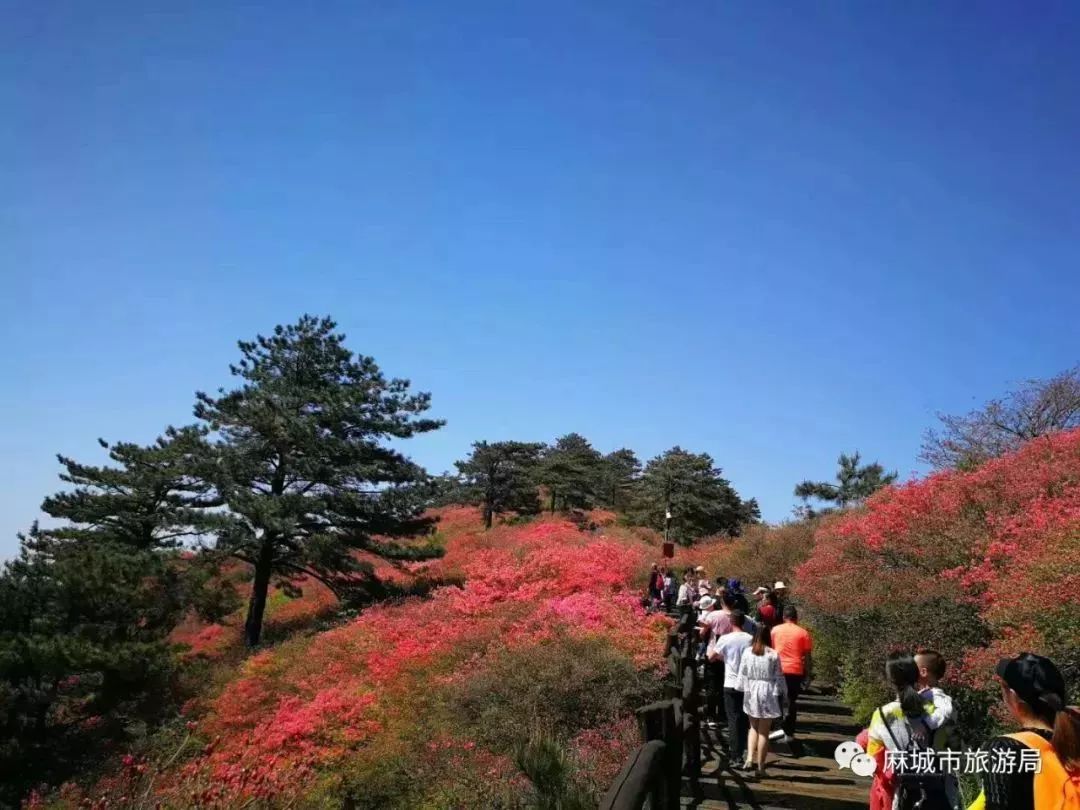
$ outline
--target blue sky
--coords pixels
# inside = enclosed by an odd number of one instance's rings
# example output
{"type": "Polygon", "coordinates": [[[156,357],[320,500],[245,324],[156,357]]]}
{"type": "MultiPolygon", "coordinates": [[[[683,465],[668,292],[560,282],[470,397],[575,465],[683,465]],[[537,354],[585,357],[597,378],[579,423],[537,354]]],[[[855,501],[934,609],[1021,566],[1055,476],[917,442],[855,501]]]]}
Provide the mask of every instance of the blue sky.
{"type": "Polygon", "coordinates": [[[967,410],[1023,378],[1048,375],[1077,363],[1080,334],[1080,149],[1080,8],[1074,4],[851,3],[563,2],[318,4],[316,14],[296,4],[4,3],[0,42],[0,327],[6,351],[0,354],[0,556],[10,555],[43,496],[57,487],[55,452],[97,460],[96,437],[149,441],[167,424],[189,421],[194,391],[226,385],[236,342],[307,312],[334,315],[356,349],[429,392],[447,428],[411,442],[411,454],[435,472],[449,468],[475,438],[549,439],[575,429],[606,451],[626,444],[646,459],[675,444],[712,454],[742,495],[758,497],[769,520],[788,515],[796,480],[831,476],[839,452],[856,449],[907,476],[916,473],[919,438],[938,410],[967,410]]]}

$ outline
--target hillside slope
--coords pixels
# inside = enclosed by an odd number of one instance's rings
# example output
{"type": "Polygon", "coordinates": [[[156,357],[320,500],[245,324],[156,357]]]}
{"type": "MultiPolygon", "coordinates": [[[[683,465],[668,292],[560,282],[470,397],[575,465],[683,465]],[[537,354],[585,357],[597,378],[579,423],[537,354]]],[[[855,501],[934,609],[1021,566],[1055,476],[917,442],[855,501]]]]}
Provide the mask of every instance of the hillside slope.
{"type": "MultiPolygon", "coordinates": [[[[244,660],[220,691],[190,705],[185,728],[159,738],[145,756],[129,755],[119,772],[101,781],[89,795],[109,806],[238,806],[253,799],[274,806],[433,807],[518,805],[533,789],[513,760],[518,747],[542,732],[571,751],[565,780],[570,788],[594,796],[603,790],[636,740],[632,709],[654,696],[658,681],[653,671],[668,620],[646,615],[639,605],[641,579],[657,552],[656,538],[646,533],[607,525],[589,533],[558,517],[484,531],[474,508],[440,509],[444,558],[410,566],[415,575],[464,576],[464,585],[438,588],[430,596],[372,607],[348,623],[313,635],[299,635],[244,660]]],[[[61,795],[75,802],[82,794],[70,785],[61,795]]]]}
{"type": "Polygon", "coordinates": [[[883,697],[882,662],[889,649],[929,645],[944,653],[952,666],[947,678],[951,689],[963,696],[962,726],[975,737],[988,732],[989,709],[1001,703],[992,670],[998,658],[1028,650],[1050,656],[1062,669],[1076,699],[1080,697],[1080,430],[1034,439],[1012,454],[991,461],[970,472],[950,471],[879,492],[863,507],[824,524],[816,533],[812,554],[796,571],[797,599],[812,610],[826,643],[822,661],[837,668],[846,681],[848,699],[865,713],[883,697]]]}

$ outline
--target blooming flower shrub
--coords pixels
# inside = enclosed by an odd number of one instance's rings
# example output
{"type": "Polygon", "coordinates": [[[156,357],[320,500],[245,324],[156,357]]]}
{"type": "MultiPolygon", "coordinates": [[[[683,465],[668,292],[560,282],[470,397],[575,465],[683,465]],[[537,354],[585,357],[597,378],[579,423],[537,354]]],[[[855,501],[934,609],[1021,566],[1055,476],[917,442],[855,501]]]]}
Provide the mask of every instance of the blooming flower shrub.
{"type": "Polygon", "coordinates": [[[823,525],[816,534],[812,555],[797,569],[795,597],[812,610],[820,632],[832,638],[833,662],[868,703],[884,697],[880,669],[888,647],[931,645],[945,653],[952,668],[949,678],[953,688],[970,693],[971,723],[977,726],[980,708],[996,702],[992,673],[997,657],[1026,650],[1043,653],[1062,666],[1075,691],[1080,679],[1080,430],[1033,440],[1014,453],[967,472],[949,471],[877,493],[864,507],[823,525]]]}
{"type": "MultiPolygon", "coordinates": [[[[347,797],[357,807],[475,806],[464,798],[486,795],[481,785],[496,779],[501,791],[490,806],[512,806],[529,792],[514,764],[513,739],[479,735],[477,724],[498,714],[499,684],[515,673],[526,680],[543,671],[537,699],[515,713],[509,729],[525,736],[533,725],[558,727],[584,772],[596,771],[589,785],[597,791],[632,742],[630,712],[657,687],[662,641],[670,620],[643,612],[638,584],[658,549],[634,533],[608,524],[601,533],[583,532],[566,520],[554,518],[484,530],[477,510],[457,507],[440,510],[438,538],[445,548],[444,558],[411,565],[407,576],[464,577],[463,586],[440,586],[427,597],[373,606],[346,624],[310,636],[297,635],[244,661],[218,694],[203,697],[193,720],[193,743],[182,756],[150,763],[145,805],[227,807],[255,801],[275,807],[299,800],[337,805],[347,797]],[[615,674],[588,698],[590,682],[598,683],[596,666],[571,665],[584,656],[615,674]],[[474,681],[486,677],[494,688],[470,688],[474,681]],[[590,731],[612,742],[591,746],[590,731]],[[468,713],[462,709],[463,694],[471,695],[468,713]]],[[[230,629],[188,629],[189,654],[210,656],[230,629]]],[[[120,777],[109,777],[86,795],[118,807],[133,786],[120,777]]],[[[270,622],[294,611],[325,609],[317,590],[305,587],[303,598],[273,606],[270,622]]]]}

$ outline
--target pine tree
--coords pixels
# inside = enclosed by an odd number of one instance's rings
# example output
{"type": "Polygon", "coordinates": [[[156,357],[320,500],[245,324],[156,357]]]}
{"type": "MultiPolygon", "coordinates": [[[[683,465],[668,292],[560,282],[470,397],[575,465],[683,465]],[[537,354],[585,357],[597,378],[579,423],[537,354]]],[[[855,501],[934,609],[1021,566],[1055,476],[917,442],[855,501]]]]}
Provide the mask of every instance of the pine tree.
{"type": "Polygon", "coordinates": [[[214,484],[228,510],[219,517],[217,549],[253,566],[253,585],[244,627],[248,645],[259,643],[269,586],[273,577],[284,584],[309,575],[339,592],[360,569],[351,551],[362,549],[378,554],[389,551],[375,536],[397,537],[416,533],[427,524],[419,516],[423,504],[414,485],[426,477],[423,470],[385,442],[410,437],[441,427],[440,421],[419,417],[430,407],[427,393],[410,394],[408,380],[386,379],[372,358],[352,354],[332,320],[304,316],[294,325],[276,327],[272,335],[238,343],[243,359],[230,370],[243,381],[239,388],[214,396],[199,392],[195,413],[213,433],[214,484]]]}
{"type": "Polygon", "coordinates": [[[671,514],[669,530],[672,539],[687,546],[700,537],[720,533],[736,536],[742,525],[751,518],[756,506],[756,501],[743,502],[708,454],[697,454],[675,447],[648,462],[641,477],[633,513],[636,522],[660,530],[665,530],[666,515],[671,514]]]}
{"type": "Polygon", "coordinates": [[[536,481],[534,476],[543,444],[508,441],[491,443],[480,441],[473,444],[473,451],[466,460],[455,463],[463,479],[470,497],[480,502],[486,528],[491,528],[494,515],[513,510],[522,514],[536,514],[540,509],[536,481]]]}
{"type": "Polygon", "coordinates": [[[457,472],[444,471],[442,474],[431,476],[429,480],[431,493],[427,506],[432,507],[440,507],[464,504],[475,498],[475,493],[471,489],[462,475],[457,472]]]}
{"type": "MultiPolygon", "coordinates": [[[[861,456],[856,451],[853,455],[841,454],[838,461],[837,483],[804,481],[795,487],[794,494],[806,501],[812,498],[834,503],[841,509],[860,503],[876,491],[894,482],[898,476],[896,472],[886,473],[882,465],[875,463],[860,466],[861,456]]],[[[805,512],[811,516],[815,512],[807,506],[805,512]]]]}
{"type": "Polygon", "coordinates": [[[762,522],[762,518],[759,505],[755,497],[741,502],[741,513],[739,521],[740,525],[750,525],[757,524],[762,522]]]}
{"type": "Polygon", "coordinates": [[[222,505],[205,478],[206,469],[200,469],[206,457],[205,429],[191,426],[178,429],[170,427],[154,444],[146,447],[131,443],[110,444],[98,439],[116,466],[97,466],[82,464],[60,454],[57,458],[65,470],[59,477],[73,489],[46,497],[41,509],[53,518],[69,521],[65,526],[50,530],[49,536],[57,540],[88,541],[100,538],[138,550],[147,550],[178,547],[183,538],[198,534],[205,523],[203,509],[222,505]]]}
{"type": "Polygon", "coordinates": [[[622,448],[603,457],[601,477],[602,481],[601,496],[604,503],[613,510],[625,510],[630,503],[635,483],[641,471],[641,465],[632,449],[622,448]]]}
{"type": "MultiPolygon", "coordinates": [[[[0,771],[20,776],[9,783],[14,792],[41,781],[54,781],[91,762],[107,742],[124,739],[129,729],[160,718],[169,707],[167,687],[173,659],[166,637],[189,607],[217,615],[235,609],[227,597],[234,592],[210,587],[199,557],[181,560],[177,548],[184,537],[199,533],[204,508],[219,504],[210,486],[197,475],[207,447],[199,428],[170,429],[151,446],[99,441],[108,451],[112,465],[87,465],[59,455],[64,471],[59,477],[72,488],[43,499],[42,510],[62,523],[45,531],[37,526],[20,538],[20,555],[0,571],[0,771]]],[[[0,804],[13,799],[0,793],[0,804]]]]}
{"type": "Polygon", "coordinates": [[[185,609],[185,590],[176,565],[176,553],[139,549],[98,536],[91,540],[59,539],[35,527],[21,541],[20,556],[4,565],[0,578],[0,770],[6,775],[0,793],[0,805],[16,804],[19,794],[41,782],[54,783],[93,763],[108,741],[124,740],[132,729],[159,719],[169,707],[167,696],[173,658],[166,638],[185,609]]]}
{"type": "Polygon", "coordinates": [[[560,438],[544,454],[538,469],[538,481],[548,489],[550,500],[550,509],[553,514],[560,503],[564,509],[587,508],[592,506],[601,485],[602,468],[600,455],[582,435],[571,433],[560,438]]]}

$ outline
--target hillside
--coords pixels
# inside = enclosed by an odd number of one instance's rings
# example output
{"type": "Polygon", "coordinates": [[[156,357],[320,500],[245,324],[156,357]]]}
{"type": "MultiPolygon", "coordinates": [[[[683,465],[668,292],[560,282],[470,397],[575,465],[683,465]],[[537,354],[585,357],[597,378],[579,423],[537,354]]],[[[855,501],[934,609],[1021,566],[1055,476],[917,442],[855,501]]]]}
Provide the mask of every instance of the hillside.
{"type": "Polygon", "coordinates": [[[1050,657],[1061,667],[1075,702],[1080,696],[1080,430],[1034,439],[1015,452],[989,461],[971,472],[949,471],[879,492],[864,505],[822,525],[815,533],[812,554],[796,571],[797,596],[810,610],[823,641],[821,660],[844,685],[847,699],[864,716],[882,699],[881,663],[889,649],[927,645],[944,653],[951,666],[946,678],[950,689],[961,698],[961,728],[975,741],[989,733],[1001,702],[993,667],[1000,657],[1031,650],[1050,657]]]}
{"type": "MultiPolygon", "coordinates": [[[[429,596],[380,605],[333,629],[297,636],[247,659],[220,688],[185,707],[184,726],[159,735],[146,750],[128,755],[120,771],[102,780],[88,795],[106,806],[126,806],[135,795],[146,805],[236,806],[252,799],[288,804],[369,807],[511,806],[532,790],[513,760],[517,749],[540,731],[568,747],[573,788],[597,796],[636,742],[631,710],[655,694],[657,653],[668,620],[646,616],[639,603],[640,581],[659,549],[652,533],[613,526],[611,513],[596,516],[606,524],[590,533],[561,518],[544,518],[520,526],[500,525],[485,533],[475,508],[441,509],[438,538],[446,545],[442,559],[409,565],[406,575],[464,579],[464,585],[440,587],[429,596]]],[[[194,655],[227,661],[242,643],[238,626],[187,627],[194,655]]],[[[316,587],[297,600],[279,599],[270,621],[323,612],[326,596],[316,587]]],[[[60,795],[76,802],[81,792],[69,785],[60,795]]]]}
{"type": "MultiPolygon", "coordinates": [[[[623,527],[611,512],[593,512],[590,530],[557,515],[500,523],[485,532],[479,509],[458,506],[435,510],[442,558],[412,563],[372,562],[374,575],[415,596],[390,600],[343,618],[332,595],[317,583],[304,582],[302,594],[275,594],[268,611],[268,638],[277,644],[246,658],[240,611],[220,625],[186,622],[173,636],[185,651],[187,678],[204,680],[180,718],[135,748],[89,790],[69,785],[43,803],[105,807],[259,806],[276,807],[535,807],[554,794],[571,806],[593,806],[638,740],[632,709],[659,695],[658,656],[668,619],[643,612],[639,599],[648,567],[660,557],[659,537],[652,530],[623,527]]],[[[820,519],[777,527],[751,526],[739,540],[720,537],[676,550],[676,566],[705,564],[711,575],[742,578],[747,588],[780,577],[793,580],[793,595],[816,634],[815,661],[819,677],[836,683],[860,720],[886,697],[880,668],[889,649],[934,646],[951,662],[946,682],[958,705],[963,736],[977,744],[1001,721],[991,667],[998,656],[1028,650],[1047,654],[1061,665],[1076,700],[1080,675],[1080,430],[1038,440],[969,472],[951,471],[880,491],[863,506],[820,519]]],[[[236,570],[235,588],[247,587],[236,570]]]]}

